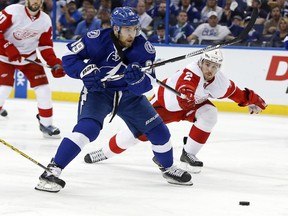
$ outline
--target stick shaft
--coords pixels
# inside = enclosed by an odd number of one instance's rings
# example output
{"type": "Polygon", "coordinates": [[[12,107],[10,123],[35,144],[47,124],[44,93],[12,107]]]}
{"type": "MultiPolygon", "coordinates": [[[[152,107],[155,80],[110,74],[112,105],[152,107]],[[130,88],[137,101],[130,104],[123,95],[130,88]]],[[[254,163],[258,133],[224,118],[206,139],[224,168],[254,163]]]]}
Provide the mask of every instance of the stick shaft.
{"type": "Polygon", "coordinates": [[[8,143],[2,139],[0,139],[0,142],[8,147],[14,151],[21,155],[35,164],[39,166],[46,171],[50,173],[52,172],[46,167],[26,154],[13,146],[8,143]]]}

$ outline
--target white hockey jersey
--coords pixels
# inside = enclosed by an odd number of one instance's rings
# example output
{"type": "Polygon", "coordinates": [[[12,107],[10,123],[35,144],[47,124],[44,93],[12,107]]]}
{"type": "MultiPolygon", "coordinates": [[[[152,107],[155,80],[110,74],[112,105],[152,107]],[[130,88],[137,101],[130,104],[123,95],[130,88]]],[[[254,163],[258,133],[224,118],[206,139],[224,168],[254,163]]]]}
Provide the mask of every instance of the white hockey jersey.
{"type": "MultiPolygon", "coordinates": [[[[7,41],[11,42],[19,51],[21,55],[27,58],[34,60],[36,59],[36,49],[38,48],[40,52],[46,49],[52,49],[53,44],[52,39],[52,29],[51,20],[48,15],[41,11],[34,17],[30,16],[25,6],[17,4],[14,4],[7,7],[0,12],[0,61],[15,65],[23,65],[29,63],[24,61],[20,63],[18,61],[10,62],[5,54],[3,47],[3,43],[7,41]]],[[[46,57],[42,55],[44,59],[46,57]]]]}
{"type": "MultiPolygon", "coordinates": [[[[198,65],[197,62],[195,62],[188,65],[183,69],[178,71],[172,76],[163,82],[177,90],[181,85],[185,84],[189,84],[195,88],[195,100],[196,104],[202,103],[209,98],[222,98],[229,97],[236,89],[235,84],[231,81],[220,71],[217,72],[215,76],[211,81],[207,82],[205,80],[203,74],[198,65]]],[[[173,112],[183,110],[179,105],[176,94],[169,90],[160,86],[155,96],[159,103],[168,110],[173,112]]]]}

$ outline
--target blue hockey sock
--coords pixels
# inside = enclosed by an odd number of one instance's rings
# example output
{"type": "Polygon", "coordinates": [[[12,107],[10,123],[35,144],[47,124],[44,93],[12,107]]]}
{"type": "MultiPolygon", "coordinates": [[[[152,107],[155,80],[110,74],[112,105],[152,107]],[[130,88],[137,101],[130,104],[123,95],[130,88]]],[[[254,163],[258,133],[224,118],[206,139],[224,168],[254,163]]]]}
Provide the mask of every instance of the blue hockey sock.
{"type": "Polygon", "coordinates": [[[69,139],[68,138],[64,138],[61,143],[59,147],[55,156],[54,161],[59,167],[63,169],[79,154],[81,150],[80,147],[73,142],[69,139]]]}
{"type": "Polygon", "coordinates": [[[173,164],[173,150],[172,147],[169,151],[162,153],[160,153],[153,151],[154,154],[157,159],[161,164],[164,168],[167,168],[172,166],[173,164]]]}

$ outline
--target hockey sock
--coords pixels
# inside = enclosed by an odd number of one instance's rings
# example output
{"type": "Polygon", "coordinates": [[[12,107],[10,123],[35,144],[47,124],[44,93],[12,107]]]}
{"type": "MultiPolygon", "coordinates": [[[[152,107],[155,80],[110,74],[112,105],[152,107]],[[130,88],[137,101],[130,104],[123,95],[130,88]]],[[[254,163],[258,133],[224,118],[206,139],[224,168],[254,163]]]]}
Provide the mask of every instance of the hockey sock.
{"type": "Polygon", "coordinates": [[[64,138],[58,148],[57,152],[55,156],[54,161],[59,167],[63,169],[79,154],[81,150],[80,147],[73,142],[69,139],[68,138],[64,138]]]}

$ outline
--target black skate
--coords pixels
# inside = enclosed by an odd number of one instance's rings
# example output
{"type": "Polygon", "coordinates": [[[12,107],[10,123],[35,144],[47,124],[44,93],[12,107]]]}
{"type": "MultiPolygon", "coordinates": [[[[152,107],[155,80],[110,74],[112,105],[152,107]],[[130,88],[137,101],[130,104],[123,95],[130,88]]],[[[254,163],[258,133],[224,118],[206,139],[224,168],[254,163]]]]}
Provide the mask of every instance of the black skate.
{"type": "Polygon", "coordinates": [[[8,113],[5,109],[1,109],[0,112],[0,116],[5,117],[7,117],[8,113]]]}
{"type": "Polygon", "coordinates": [[[52,158],[52,160],[47,167],[51,172],[52,173],[45,171],[39,178],[39,182],[35,188],[37,190],[41,191],[57,193],[58,192],[63,188],[64,188],[66,183],[61,179],[59,177],[61,173],[62,169],[56,165],[52,158]]]}
{"type": "Polygon", "coordinates": [[[60,139],[61,138],[60,135],[60,130],[56,127],[52,125],[51,125],[47,127],[40,123],[40,118],[38,113],[36,116],[36,117],[38,120],[39,124],[39,128],[42,133],[43,133],[43,137],[48,138],[60,139]]]}
{"type": "MultiPolygon", "coordinates": [[[[188,171],[188,172],[196,174],[201,172],[201,170],[203,166],[203,162],[198,159],[195,155],[187,153],[183,147],[182,153],[180,158],[181,164],[181,168],[188,171]]],[[[184,137],[183,141],[185,145],[187,141],[187,137],[184,137]]]]}
{"type": "Polygon", "coordinates": [[[107,158],[104,154],[104,153],[102,149],[98,149],[100,150],[97,150],[93,152],[91,152],[85,155],[87,156],[84,157],[84,161],[87,163],[94,163],[108,159],[107,158]]]}
{"type": "Polygon", "coordinates": [[[155,156],[152,159],[155,164],[157,164],[162,173],[162,176],[166,179],[168,183],[172,184],[183,185],[192,186],[193,184],[191,180],[192,178],[190,174],[184,170],[181,169],[175,166],[172,166],[168,168],[164,168],[160,163],[155,156]]]}

